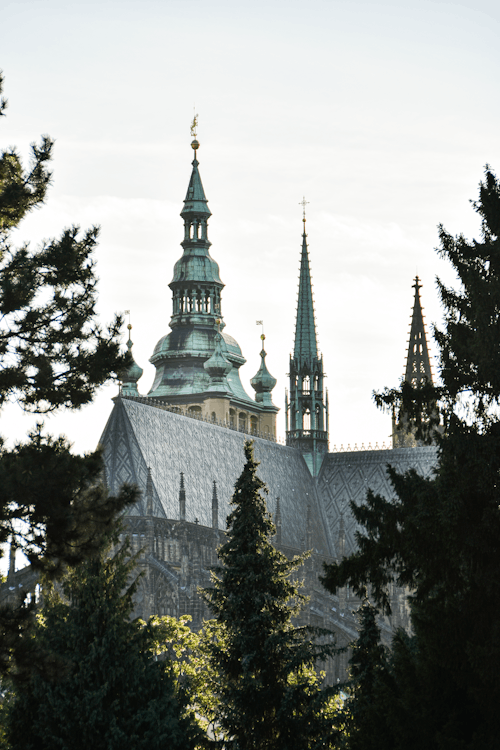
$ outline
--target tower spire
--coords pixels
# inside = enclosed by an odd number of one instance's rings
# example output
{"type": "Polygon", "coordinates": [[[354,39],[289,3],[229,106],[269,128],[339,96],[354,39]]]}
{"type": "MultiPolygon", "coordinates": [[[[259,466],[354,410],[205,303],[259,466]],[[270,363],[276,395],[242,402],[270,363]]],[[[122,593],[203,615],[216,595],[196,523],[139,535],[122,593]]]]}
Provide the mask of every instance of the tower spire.
{"type": "Polygon", "coordinates": [[[413,287],[415,290],[408,349],[405,373],[405,380],[415,386],[423,384],[425,381],[432,385],[432,375],[424,319],[420,298],[420,290],[422,286],[419,282],[419,277],[416,275],[413,287]]]}
{"type": "Polygon", "coordinates": [[[312,291],[312,286],[307,242],[305,210],[305,198],[301,203],[304,212],[303,219],[302,249],[301,254],[297,310],[294,349],[294,358],[303,363],[309,363],[317,357],[318,351],[315,324],[315,318],[312,291]]]}
{"type": "Polygon", "coordinates": [[[290,357],[289,392],[286,397],[287,445],[299,447],[312,474],[317,477],[324,455],[328,452],[328,410],[324,395],[324,382],[323,361],[318,352],[308,247],[307,244],[305,208],[307,202],[304,198],[300,204],[303,208],[303,228],[294,350],[293,356],[290,357]]]}
{"type": "MultiPolygon", "coordinates": [[[[405,370],[404,380],[411,384],[414,388],[427,383],[431,385],[433,381],[424,317],[421,304],[420,295],[421,284],[418,275],[414,280],[413,289],[415,290],[405,370]]],[[[407,414],[401,413],[397,416],[393,413],[393,447],[411,447],[417,444],[408,422],[407,414]]]]}

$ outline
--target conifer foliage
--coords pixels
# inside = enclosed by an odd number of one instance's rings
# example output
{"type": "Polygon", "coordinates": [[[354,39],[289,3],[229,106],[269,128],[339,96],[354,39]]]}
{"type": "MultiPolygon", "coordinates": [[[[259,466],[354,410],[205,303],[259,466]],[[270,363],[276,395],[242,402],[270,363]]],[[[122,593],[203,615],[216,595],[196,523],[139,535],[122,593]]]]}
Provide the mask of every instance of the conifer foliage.
{"type": "Polygon", "coordinates": [[[47,598],[34,635],[37,646],[54,655],[60,673],[52,678],[34,674],[28,684],[18,689],[8,726],[13,750],[158,750],[188,750],[194,746],[200,732],[186,705],[186,699],[178,687],[169,661],[156,658],[157,640],[153,624],[130,620],[133,607],[132,598],[138,582],[129,583],[136,563],[126,544],[110,558],[104,552],[71,570],[62,581],[62,597],[54,587],[45,590],[47,598]]]}
{"type": "Polygon", "coordinates": [[[461,283],[457,291],[438,283],[445,316],[445,328],[434,332],[439,346],[442,384],[430,397],[439,405],[444,434],[436,434],[437,464],[433,478],[422,478],[414,470],[401,475],[390,469],[390,477],[397,497],[389,501],[370,492],[365,505],[351,510],[366,531],[358,536],[359,552],[326,570],[325,582],[330,591],[349,582],[359,593],[369,581],[376,600],[388,612],[391,580],[411,588],[412,637],[399,633],[393,645],[389,668],[394,684],[392,703],[395,709],[393,748],[408,750],[412,748],[476,750],[497,749],[500,732],[500,575],[500,412],[500,183],[488,167],[474,208],[482,219],[482,240],[469,242],[461,235],[454,238],[440,226],[441,255],[450,261],[461,283]]]}
{"type": "Polygon", "coordinates": [[[213,589],[205,590],[205,597],[223,629],[224,637],[215,642],[212,649],[212,665],[218,676],[216,719],[222,747],[226,750],[301,750],[333,747],[337,734],[338,718],[333,689],[321,689],[320,680],[314,669],[317,660],[325,658],[334,651],[332,644],[316,645],[314,637],[319,634],[306,627],[295,627],[291,619],[299,613],[305,601],[298,586],[289,576],[303,564],[305,556],[297,557],[290,561],[270,544],[275,530],[262,493],[266,486],[257,476],[257,463],[254,459],[252,442],[246,442],[245,449],[246,464],[237,482],[231,502],[233,509],[227,520],[227,540],[217,552],[222,565],[216,569],[213,589]]]}
{"type": "MultiPolygon", "coordinates": [[[[93,228],[82,234],[77,227],[66,228],[59,239],[44,241],[37,249],[26,243],[19,247],[13,246],[12,233],[26,214],[43,204],[51,178],[48,166],[52,157],[53,141],[45,135],[39,144],[32,144],[30,166],[25,169],[16,150],[12,148],[0,152],[0,407],[13,398],[26,410],[44,414],[62,408],[76,409],[90,402],[99,386],[117,375],[128,360],[120,351],[119,333],[122,321],[118,315],[106,331],[99,326],[96,307],[97,281],[93,256],[98,230],[93,228]]],[[[38,426],[29,436],[27,442],[7,451],[0,436],[0,545],[8,541],[25,551],[31,564],[47,574],[58,575],[66,563],[74,564],[98,549],[118,512],[135,500],[135,492],[126,488],[118,497],[111,497],[102,486],[102,460],[99,452],[83,457],[73,455],[66,439],[52,439],[38,426]]],[[[0,610],[0,673],[8,670],[13,654],[18,661],[26,647],[25,633],[30,621],[29,608],[0,610]]],[[[0,115],[5,114],[6,102],[0,99],[0,115]]]]}

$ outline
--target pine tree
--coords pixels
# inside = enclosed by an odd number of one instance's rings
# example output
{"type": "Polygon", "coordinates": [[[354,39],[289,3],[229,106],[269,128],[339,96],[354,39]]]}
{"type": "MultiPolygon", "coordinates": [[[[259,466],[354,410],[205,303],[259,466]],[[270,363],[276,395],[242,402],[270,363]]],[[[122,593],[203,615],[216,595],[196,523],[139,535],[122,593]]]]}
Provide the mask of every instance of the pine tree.
{"type": "Polygon", "coordinates": [[[169,661],[158,658],[154,622],[130,621],[133,605],[132,598],[138,582],[129,583],[136,563],[125,544],[110,558],[104,552],[69,571],[62,582],[62,597],[57,586],[46,589],[47,601],[39,617],[34,639],[39,647],[53,655],[60,674],[49,680],[46,675],[34,674],[28,684],[19,688],[10,715],[8,729],[12,750],[89,750],[142,750],[190,750],[201,734],[187,705],[187,697],[179,687],[169,661]]]}
{"type": "MultiPolygon", "coordinates": [[[[388,588],[392,580],[411,589],[412,637],[397,636],[391,660],[395,701],[400,707],[395,748],[456,748],[485,750],[498,747],[500,732],[500,647],[500,497],[498,481],[500,465],[500,184],[488,166],[478,199],[473,205],[482,220],[482,241],[469,242],[461,235],[454,238],[440,226],[441,254],[451,262],[461,284],[457,291],[437,282],[445,313],[445,329],[434,331],[440,350],[441,386],[429,398],[439,405],[443,434],[434,434],[439,456],[434,477],[424,479],[413,470],[402,475],[388,470],[397,497],[390,501],[369,492],[365,505],[351,510],[367,531],[358,536],[359,551],[338,565],[329,566],[324,580],[330,591],[349,582],[359,593],[368,581],[378,604],[390,612],[388,588]]],[[[406,387],[406,394],[392,394],[396,406],[410,414],[420,396],[406,387]]]]}
{"type": "Polygon", "coordinates": [[[321,680],[315,670],[316,662],[335,652],[331,644],[319,645],[317,638],[319,634],[306,627],[295,627],[291,620],[300,613],[305,600],[289,576],[303,564],[305,555],[289,560],[272,546],[271,539],[275,530],[261,492],[266,487],[256,474],[258,465],[253,456],[253,443],[248,441],[245,445],[246,464],[237,482],[231,502],[233,509],[227,520],[227,540],[217,552],[221,563],[214,576],[214,588],[205,590],[205,597],[223,630],[223,638],[213,643],[212,662],[218,681],[216,718],[222,745],[225,750],[301,750],[333,747],[338,736],[340,719],[332,688],[321,688],[321,680]]]}
{"type": "MultiPolygon", "coordinates": [[[[35,250],[27,244],[17,248],[12,245],[11,234],[26,214],[43,204],[51,177],[48,167],[53,152],[53,141],[45,135],[39,144],[32,144],[30,166],[26,171],[15,148],[0,153],[0,408],[9,400],[15,400],[26,410],[42,414],[62,408],[77,409],[91,401],[98,387],[118,374],[129,359],[120,353],[119,333],[122,321],[118,315],[106,331],[99,326],[96,312],[97,280],[93,255],[99,230],[93,228],[81,235],[77,227],[66,229],[60,238],[44,242],[35,250]]],[[[32,566],[54,576],[58,575],[66,563],[75,564],[99,548],[116,514],[135,499],[134,492],[125,489],[118,497],[110,497],[101,485],[103,467],[99,452],[84,457],[72,455],[69,444],[64,438],[54,439],[44,434],[39,425],[25,442],[8,451],[0,437],[0,546],[8,541],[25,552],[32,566]]],[[[29,607],[10,608],[0,610],[0,673],[8,669],[13,656],[20,660],[31,618],[29,607]]],[[[6,102],[0,99],[0,115],[5,114],[6,102]]]]}

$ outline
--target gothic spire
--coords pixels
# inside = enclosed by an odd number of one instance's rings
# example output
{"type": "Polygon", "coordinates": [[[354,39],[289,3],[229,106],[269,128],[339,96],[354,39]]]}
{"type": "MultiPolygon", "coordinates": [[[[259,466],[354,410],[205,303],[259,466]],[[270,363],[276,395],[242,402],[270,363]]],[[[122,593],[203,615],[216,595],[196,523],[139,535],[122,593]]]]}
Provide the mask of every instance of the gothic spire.
{"type": "Polygon", "coordinates": [[[423,384],[425,382],[432,383],[432,375],[423,313],[422,310],[419,290],[422,288],[417,275],[413,287],[415,291],[407,358],[406,362],[405,379],[414,386],[423,384]]]}
{"type": "Polygon", "coordinates": [[[298,447],[302,452],[307,465],[313,476],[317,476],[324,456],[328,450],[328,409],[325,397],[323,363],[322,357],[318,353],[309,259],[305,228],[305,207],[306,203],[305,199],[300,203],[304,206],[302,245],[294,350],[294,354],[290,357],[289,392],[286,397],[286,439],[287,445],[298,447]]]}
{"type": "Polygon", "coordinates": [[[309,258],[305,227],[305,216],[303,222],[302,248],[300,268],[299,285],[294,348],[294,356],[300,369],[302,364],[311,364],[313,360],[317,358],[318,352],[316,333],[309,258]]]}

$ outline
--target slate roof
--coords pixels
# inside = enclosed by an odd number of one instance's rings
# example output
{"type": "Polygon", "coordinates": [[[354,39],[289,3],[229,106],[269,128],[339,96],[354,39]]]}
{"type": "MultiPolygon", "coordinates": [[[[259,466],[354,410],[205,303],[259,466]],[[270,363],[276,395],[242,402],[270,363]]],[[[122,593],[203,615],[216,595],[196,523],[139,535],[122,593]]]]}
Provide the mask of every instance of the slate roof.
{"type": "MultiPolygon", "coordinates": [[[[179,492],[180,472],[184,473],[186,496],[186,520],[210,527],[212,523],[212,481],[216,480],[219,503],[219,527],[224,529],[235,482],[242,470],[244,462],[243,445],[246,435],[220,426],[174,413],[138,400],[118,397],[100,441],[104,449],[107,481],[111,491],[117,491],[123,482],[132,482],[145,492],[147,477],[147,468],[151,467],[153,486],[153,515],[175,519],[179,518],[179,492]]],[[[274,514],[276,509],[276,498],[280,497],[283,545],[304,549],[307,527],[307,505],[311,503],[312,538],[314,549],[323,554],[330,555],[334,552],[316,490],[315,484],[299,450],[255,437],[255,456],[260,461],[259,476],[269,486],[268,510],[274,514]]],[[[138,514],[145,513],[142,500],[132,513],[138,514]]]]}
{"type": "MultiPolygon", "coordinates": [[[[248,436],[239,432],[171,412],[158,405],[145,403],[138,399],[118,397],[99,443],[103,445],[108,485],[114,492],[125,482],[136,483],[143,492],[146,488],[147,470],[151,467],[153,486],[153,515],[173,519],[179,518],[179,494],[180,472],[184,473],[186,493],[186,520],[210,527],[212,523],[212,482],[216,480],[219,503],[219,528],[224,529],[234,484],[244,466],[243,443],[248,436]]],[[[360,451],[328,454],[324,459],[317,481],[312,477],[299,450],[255,437],[255,455],[260,462],[259,475],[269,488],[267,502],[269,511],[274,514],[276,510],[276,498],[280,497],[282,544],[299,549],[304,548],[307,525],[307,505],[311,504],[312,537],[314,549],[323,554],[335,556],[339,530],[340,514],[344,513],[346,539],[345,554],[349,554],[356,548],[355,533],[357,526],[349,510],[349,500],[359,504],[364,501],[368,488],[388,498],[394,495],[386,470],[388,463],[401,472],[414,468],[424,476],[430,476],[436,463],[436,449],[432,447],[400,448],[390,450],[360,451]]],[[[144,514],[146,510],[140,500],[132,514],[144,514]]]]}
{"type": "Polygon", "coordinates": [[[328,454],[323,462],[318,478],[318,492],[327,520],[330,531],[335,543],[338,539],[340,515],[344,511],[346,537],[345,554],[349,554],[356,549],[355,532],[358,527],[349,509],[349,501],[354,501],[358,506],[365,500],[368,489],[387,498],[394,497],[394,492],[390,484],[386,470],[388,463],[401,473],[413,468],[420,474],[427,477],[431,475],[437,459],[436,447],[430,446],[371,451],[360,451],[328,454]]]}

